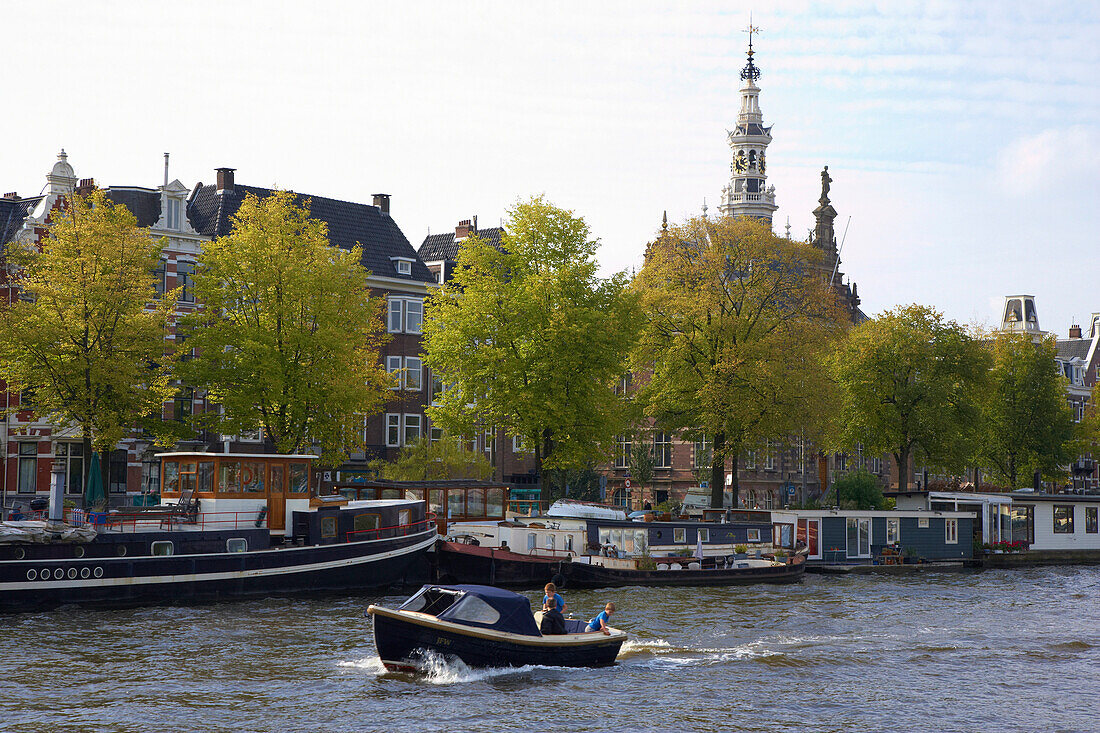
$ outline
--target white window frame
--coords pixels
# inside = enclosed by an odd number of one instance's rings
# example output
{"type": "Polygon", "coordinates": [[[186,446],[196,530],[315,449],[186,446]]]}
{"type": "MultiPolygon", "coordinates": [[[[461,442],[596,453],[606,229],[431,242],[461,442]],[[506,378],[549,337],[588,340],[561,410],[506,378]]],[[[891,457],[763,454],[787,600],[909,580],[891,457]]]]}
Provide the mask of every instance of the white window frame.
{"type": "Polygon", "coordinates": [[[958,544],[958,519],[945,519],[945,544],[958,544]]]}
{"type": "Polygon", "coordinates": [[[401,433],[403,445],[409,445],[419,440],[422,435],[423,420],[421,415],[413,413],[404,413],[401,433]],[[410,430],[415,428],[415,434],[410,437],[410,430]]]}
{"type": "Polygon", "coordinates": [[[776,466],[775,455],[773,449],[773,444],[770,439],[766,441],[766,445],[764,467],[765,470],[775,470],[776,466]]]}
{"type": "Polygon", "coordinates": [[[423,360],[419,357],[405,357],[404,362],[404,371],[402,377],[402,388],[407,391],[421,392],[423,388],[423,360]]]}
{"type": "Polygon", "coordinates": [[[628,468],[633,442],[630,434],[622,434],[616,437],[616,448],[614,468],[628,468]]]}
{"type": "Polygon", "coordinates": [[[886,523],[886,543],[889,545],[900,543],[900,519],[896,518],[887,518],[886,523]]]}
{"type": "Polygon", "coordinates": [[[167,203],[166,220],[166,228],[172,230],[179,230],[181,227],[180,216],[182,208],[182,202],[178,199],[172,197],[168,197],[166,203],[167,203]]]}
{"type": "Polygon", "coordinates": [[[746,470],[756,470],[756,461],[757,455],[755,450],[750,450],[746,452],[745,459],[745,466],[744,466],[746,470]]]}
{"type": "Polygon", "coordinates": [[[526,446],[525,439],[521,436],[513,436],[512,441],[512,449],[514,454],[530,453],[526,446]]]}
{"type": "Polygon", "coordinates": [[[761,536],[759,528],[751,528],[747,530],[747,542],[752,542],[757,543],[761,542],[761,536]]]}
{"type": "Polygon", "coordinates": [[[406,298],[404,309],[405,314],[404,321],[404,332],[412,334],[422,334],[422,329],[424,308],[422,299],[410,298],[406,298]],[[416,323],[415,328],[410,325],[412,315],[416,316],[416,323]]]}
{"type": "Polygon", "coordinates": [[[397,413],[387,413],[385,416],[385,443],[387,447],[400,447],[402,434],[401,415],[397,413]],[[391,439],[391,430],[393,431],[391,439]]]}
{"type": "Polygon", "coordinates": [[[404,299],[390,296],[387,301],[387,331],[390,333],[398,333],[402,332],[404,321],[404,299]]]}
{"type": "Polygon", "coordinates": [[[709,532],[709,528],[699,528],[697,531],[698,535],[702,542],[710,542],[709,532]]]}
{"type": "Polygon", "coordinates": [[[681,528],[674,528],[674,543],[679,544],[686,544],[686,528],[679,527],[681,528]]]}
{"type": "Polygon", "coordinates": [[[660,469],[672,468],[673,456],[673,437],[671,433],[660,431],[655,431],[653,439],[654,467],[660,469]]]}
{"type": "Polygon", "coordinates": [[[392,376],[393,382],[389,388],[393,390],[401,390],[403,381],[403,356],[388,355],[386,358],[386,372],[392,376]]]}

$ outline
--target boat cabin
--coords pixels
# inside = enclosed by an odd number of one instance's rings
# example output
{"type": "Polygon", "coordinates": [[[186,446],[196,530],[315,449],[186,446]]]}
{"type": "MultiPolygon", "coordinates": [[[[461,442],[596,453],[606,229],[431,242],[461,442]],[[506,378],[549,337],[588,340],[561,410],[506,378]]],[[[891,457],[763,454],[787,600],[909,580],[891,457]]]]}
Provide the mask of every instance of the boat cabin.
{"type": "Polygon", "coordinates": [[[203,515],[210,517],[219,516],[226,520],[239,516],[255,516],[258,524],[266,524],[273,534],[286,534],[289,512],[309,510],[311,464],[315,455],[241,454],[194,452],[170,452],[156,455],[161,459],[161,504],[189,504],[199,499],[203,515]]]}
{"type": "Polygon", "coordinates": [[[527,636],[541,636],[531,608],[531,602],[525,597],[509,591],[489,586],[457,585],[453,586],[425,585],[397,610],[417,612],[466,626],[478,627],[527,636]]]}
{"type": "Polygon", "coordinates": [[[350,499],[403,499],[424,501],[427,511],[435,515],[439,532],[446,535],[448,523],[472,521],[503,521],[506,517],[506,508],[508,500],[508,486],[501,484],[470,479],[466,480],[405,481],[386,481],[380,480],[349,484],[334,484],[332,491],[350,499]]]}

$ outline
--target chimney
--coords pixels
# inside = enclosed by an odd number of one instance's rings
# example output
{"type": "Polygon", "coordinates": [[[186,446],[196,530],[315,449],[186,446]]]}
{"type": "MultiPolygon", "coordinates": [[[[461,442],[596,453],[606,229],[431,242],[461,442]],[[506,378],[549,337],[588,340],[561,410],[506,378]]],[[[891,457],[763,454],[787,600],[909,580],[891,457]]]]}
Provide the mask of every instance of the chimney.
{"type": "Polygon", "coordinates": [[[476,235],[478,232],[478,228],[477,217],[478,216],[474,215],[472,221],[472,232],[476,235]]]}
{"type": "Polygon", "coordinates": [[[468,237],[471,231],[471,220],[463,220],[456,226],[455,233],[455,239],[460,240],[468,237]]]}
{"type": "Polygon", "coordinates": [[[389,215],[390,211],[390,195],[385,193],[377,193],[373,195],[373,205],[380,209],[381,213],[389,215]]]}
{"type": "Polygon", "coordinates": [[[95,189],[94,179],[89,178],[87,179],[80,179],[79,183],[75,190],[76,195],[87,196],[95,189]]]}
{"type": "Polygon", "coordinates": [[[3,195],[3,199],[19,200],[19,196],[17,192],[9,192],[3,195]]]}
{"type": "Polygon", "coordinates": [[[234,187],[234,168],[224,167],[216,168],[217,178],[217,192],[228,191],[232,191],[234,187]]]}
{"type": "Polygon", "coordinates": [[[1069,333],[1069,338],[1074,339],[1082,339],[1082,330],[1079,324],[1075,324],[1070,326],[1069,333]]]}

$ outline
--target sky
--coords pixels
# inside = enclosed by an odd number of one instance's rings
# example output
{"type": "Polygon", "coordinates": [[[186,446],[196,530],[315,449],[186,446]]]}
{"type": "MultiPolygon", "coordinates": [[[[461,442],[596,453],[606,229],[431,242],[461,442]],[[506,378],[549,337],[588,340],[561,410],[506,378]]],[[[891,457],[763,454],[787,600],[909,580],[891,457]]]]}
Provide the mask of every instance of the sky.
{"type": "Polygon", "coordinates": [[[414,246],[476,214],[481,226],[497,226],[515,201],[538,194],[585,217],[598,240],[602,274],[638,267],[665,211],[673,222],[716,207],[731,164],[725,133],[735,124],[751,12],[764,123],[773,125],[768,172],[777,194],[776,232],[805,237],[820,190],[820,169],[828,164],[842,250],[842,271],[857,284],[867,314],[914,302],[933,305],[961,323],[997,325],[1004,294],[1034,294],[1042,328],[1064,335],[1072,322],[1087,326],[1100,298],[1100,108],[1100,2],[948,2],[893,0],[877,2],[518,2],[55,2],[5,3],[4,71],[10,100],[1,121],[0,190],[37,195],[61,147],[78,174],[102,185],[161,185],[164,152],[171,152],[171,179],[212,183],[216,166],[235,166],[237,182],[367,203],[375,192],[392,194],[392,215],[414,246]]]}

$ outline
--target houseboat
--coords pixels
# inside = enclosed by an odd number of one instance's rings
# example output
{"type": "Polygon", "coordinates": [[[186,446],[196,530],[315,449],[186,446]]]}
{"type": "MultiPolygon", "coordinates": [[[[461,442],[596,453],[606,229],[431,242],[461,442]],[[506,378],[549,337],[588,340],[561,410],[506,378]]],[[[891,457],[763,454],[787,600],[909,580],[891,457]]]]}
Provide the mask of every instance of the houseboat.
{"type": "Polygon", "coordinates": [[[53,492],[50,520],[13,522],[0,524],[0,612],[74,604],[104,606],[211,600],[276,594],[348,591],[388,586],[403,579],[411,565],[434,545],[438,533],[422,502],[399,499],[350,501],[341,497],[317,497],[310,489],[310,455],[168,453],[160,455],[163,493],[161,505],[131,508],[93,516],[70,515],[70,522],[61,522],[61,490],[53,492]]]}

